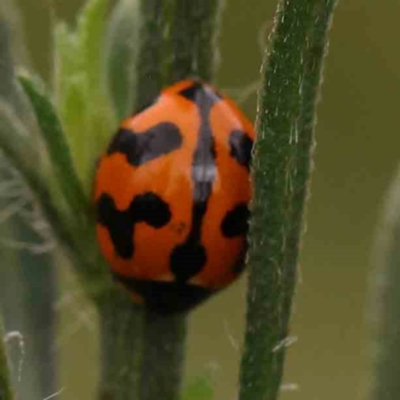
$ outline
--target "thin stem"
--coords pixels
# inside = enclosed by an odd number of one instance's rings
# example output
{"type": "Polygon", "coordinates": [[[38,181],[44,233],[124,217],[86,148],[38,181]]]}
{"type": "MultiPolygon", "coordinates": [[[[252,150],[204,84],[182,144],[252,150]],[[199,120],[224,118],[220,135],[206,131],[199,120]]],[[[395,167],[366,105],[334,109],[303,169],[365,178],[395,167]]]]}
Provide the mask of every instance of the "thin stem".
{"type": "MultiPolygon", "coordinates": [[[[147,340],[143,332],[143,307],[135,307],[132,301],[125,292],[118,292],[119,288],[115,289],[99,303],[99,312],[101,321],[102,353],[102,367],[99,392],[99,400],[131,400],[147,385],[142,383],[146,378],[141,378],[139,383],[139,375],[151,376],[153,372],[148,374],[141,364],[141,355],[142,339],[147,340]]],[[[140,0],[140,14],[141,26],[139,30],[139,45],[135,87],[130,89],[134,92],[133,98],[137,100],[133,107],[134,111],[138,112],[153,102],[162,87],[163,77],[161,65],[163,50],[165,48],[164,35],[168,21],[165,17],[166,7],[166,2],[159,0],[140,0]]],[[[151,372],[154,367],[150,367],[151,372]]]]}
{"type": "Polygon", "coordinates": [[[172,38],[173,54],[170,67],[169,66],[170,81],[173,82],[190,77],[199,78],[206,81],[211,81],[213,77],[216,66],[217,50],[216,41],[218,32],[219,20],[222,8],[221,1],[211,0],[176,0],[175,5],[174,22],[172,26],[172,38]]]}
{"type": "Polygon", "coordinates": [[[257,123],[257,140],[255,145],[253,165],[254,199],[252,203],[252,220],[250,225],[249,258],[250,270],[248,296],[247,324],[244,354],[242,360],[240,379],[240,400],[274,400],[279,396],[292,301],[295,285],[300,240],[303,230],[304,207],[309,188],[311,154],[314,144],[314,124],[315,106],[320,86],[322,66],[327,42],[327,34],[334,6],[335,0],[280,0],[270,45],[270,53],[266,55],[263,71],[263,83],[259,98],[259,113],[257,123]]]}
{"type": "Polygon", "coordinates": [[[145,319],[143,359],[141,364],[142,374],[140,389],[140,400],[153,400],[157,399],[170,400],[175,400],[179,398],[182,374],[182,370],[186,332],[186,320],[185,315],[164,316],[147,311],[145,319]]]}
{"type": "MultiPolygon", "coordinates": [[[[140,349],[142,334],[142,322],[143,314],[139,308],[134,306],[131,300],[125,292],[118,292],[119,288],[107,294],[104,299],[99,302],[99,311],[101,335],[102,366],[99,391],[99,400],[128,400],[136,397],[138,389],[138,382],[141,369],[140,362],[140,349]]],[[[139,31],[140,45],[138,52],[137,75],[136,86],[130,89],[135,92],[132,97],[136,99],[136,103],[133,107],[136,113],[150,104],[157,95],[162,85],[162,75],[160,65],[165,20],[163,18],[164,2],[159,0],[141,0],[140,5],[140,16],[142,23],[139,31]]]]}
{"type": "Polygon", "coordinates": [[[373,332],[370,352],[372,356],[372,370],[373,376],[369,379],[368,400],[388,400],[397,398],[400,390],[399,369],[400,335],[400,311],[399,307],[400,301],[400,218],[400,167],[389,191],[378,229],[374,256],[375,269],[371,279],[371,291],[369,301],[369,318],[373,332]]]}
{"type": "Polygon", "coordinates": [[[14,400],[14,395],[11,387],[10,378],[10,373],[8,365],[8,361],[4,343],[5,336],[2,319],[0,317],[0,400],[14,400]]]}
{"type": "MultiPolygon", "coordinates": [[[[170,32],[172,40],[172,58],[169,58],[169,44],[165,37],[162,44],[160,35],[155,35],[154,42],[150,41],[149,45],[152,50],[144,55],[150,56],[153,63],[158,62],[153,73],[156,79],[150,89],[154,98],[160,88],[162,83],[169,84],[188,77],[196,77],[209,81],[212,77],[215,65],[215,56],[216,50],[215,39],[218,26],[218,19],[220,8],[220,1],[210,0],[176,0],[165,5],[164,9],[157,8],[157,18],[164,14],[169,24],[163,32],[170,32]],[[160,66],[164,65],[166,55],[166,77],[160,70],[160,66]],[[163,46],[157,50],[151,48],[156,41],[163,46]]],[[[182,375],[182,369],[186,332],[186,315],[165,316],[159,315],[147,310],[145,315],[144,338],[144,343],[141,368],[142,374],[140,385],[140,400],[147,400],[161,399],[166,400],[175,400],[179,397],[182,375]]],[[[144,90],[140,85],[139,79],[138,93],[144,90]]],[[[139,62],[145,62],[146,58],[142,59],[139,54],[139,62]]],[[[151,2],[154,11],[155,3],[151,2]]],[[[144,97],[138,94],[137,99],[144,97]]]]}
{"type": "Polygon", "coordinates": [[[137,398],[137,394],[139,377],[139,368],[141,340],[142,315],[138,308],[126,294],[118,287],[108,293],[100,303],[99,308],[101,343],[102,354],[101,365],[101,378],[99,386],[99,400],[131,400],[137,398]]]}
{"type": "MultiPolygon", "coordinates": [[[[18,361],[15,365],[19,364],[22,356],[24,377],[21,382],[14,380],[18,385],[17,394],[21,399],[33,397],[33,393],[41,399],[57,390],[57,380],[58,376],[56,355],[54,349],[54,344],[56,332],[56,317],[54,311],[54,305],[57,299],[56,272],[54,261],[50,254],[33,254],[27,251],[19,250],[18,254],[17,265],[13,265],[20,278],[17,286],[13,287],[14,293],[21,290],[19,295],[22,299],[21,331],[27,343],[25,356],[18,351],[18,361]],[[36,388],[36,394],[31,389],[36,388]]],[[[32,231],[22,226],[21,222],[13,220],[10,231],[15,230],[20,240],[28,241],[37,239],[32,231]]],[[[17,375],[21,372],[17,369],[17,375]]]]}
{"type": "Polygon", "coordinates": [[[168,21],[165,17],[166,7],[167,2],[160,0],[142,0],[140,4],[142,25],[139,32],[140,42],[140,47],[138,56],[137,75],[136,87],[132,89],[136,92],[135,98],[136,98],[135,110],[139,111],[151,104],[158,94],[163,84],[163,78],[161,65],[163,60],[162,57],[165,46],[164,34],[168,21]]]}

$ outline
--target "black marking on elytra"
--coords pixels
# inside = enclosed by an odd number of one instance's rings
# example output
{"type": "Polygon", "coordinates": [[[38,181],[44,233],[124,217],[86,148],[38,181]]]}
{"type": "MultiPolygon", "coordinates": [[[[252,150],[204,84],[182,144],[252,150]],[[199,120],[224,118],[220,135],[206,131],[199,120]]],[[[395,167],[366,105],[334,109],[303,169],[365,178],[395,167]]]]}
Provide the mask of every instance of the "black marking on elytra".
{"type": "Polygon", "coordinates": [[[150,192],[135,196],[127,209],[121,211],[116,208],[115,203],[112,197],[105,193],[102,194],[97,202],[97,221],[108,229],[112,241],[116,252],[121,258],[128,259],[132,257],[134,252],[133,234],[135,223],[144,222],[154,228],[160,228],[166,225],[171,219],[171,213],[168,204],[155,194],[150,192]]]}
{"type": "Polygon", "coordinates": [[[204,85],[199,81],[194,81],[191,85],[184,89],[179,92],[180,95],[191,101],[195,103],[201,108],[206,99],[206,103],[212,102],[212,104],[222,99],[222,96],[217,92],[209,88],[204,85]]]}
{"type": "Polygon", "coordinates": [[[170,268],[176,279],[180,283],[186,282],[203,268],[207,260],[207,256],[206,251],[201,241],[201,231],[203,220],[207,210],[208,202],[212,192],[212,187],[217,173],[215,144],[209,120],[210,111],[216,101],[219,101],[219,96],[198,82],[194,82],[191,86],[181,91],[180,94],[196,104],[200,118],[200,124],[196,148],[193,155],[192,172],[192,178],[194,185],[192,194],[193,199],[191,229],[185,241],[174,248],[170,257],[170,268]]]}
{"type": "Polygon", "coordinates": [[[251,159],[251,154],[253,145],[253,141],[244,131],[240,130],[233,130],[230,135],[229,138],[230,154],[239,164],[244,166],[248,169],[250,165],[251,159]]]}
{"type": "Polygon", "coordinates": [[[129,163],[134,166],[139,166],[149,161],[171,152],[179,148],[182,143],[182,136],[180,130],[175,124],[167,122],[163,122],[150,128],[145,132],[141,133],[137,133],[128,129],[121,128],[117,133],[111,143],[108,149],[108,154],[121,153],[125,155],[129,163]]]}
{"type": "Polygon", "coordinates": [[[248,208],[246,204],[243,203],[238,205],[227,213],[223,219],[221,225],[221,229],[224,236],[228,238],[231,238],[244,235],[247,233],[248,227],[249,212],[248,208]]]}
{"type": "Polygon", "coordinates": [[[207,203],[205,202],[195,202],[192,211],[192,223],[190,232],[185,242],[175,247],[172,252],[170,258],[170,267],[171,271],[175,276],[178,282],[185,282],[198,273],[206,263],[206,251],[204,247],[201,243],[201,234],[200,236],[202,221],[205,214],[207,203]]]}
{"type": "Polygon", "coordinates": [[[195,307],[209,297],[213,292],[210,290],[199,286],[184,284],[177,282],[167,282],[144,280],[140,280],[113,273],[114,278],[123,284],[128,290],[138,294],[144,298],[146,307],[152,311],[161,314],[183,313],[195,307]]]}

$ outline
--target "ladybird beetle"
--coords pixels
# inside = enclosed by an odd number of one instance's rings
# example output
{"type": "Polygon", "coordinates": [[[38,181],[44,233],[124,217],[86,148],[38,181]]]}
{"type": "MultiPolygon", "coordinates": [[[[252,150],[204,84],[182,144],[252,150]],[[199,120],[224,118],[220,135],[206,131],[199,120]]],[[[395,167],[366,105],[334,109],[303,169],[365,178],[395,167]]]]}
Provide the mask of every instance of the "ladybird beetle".
{"type": "Polygon", "coordinates": [[[123,121],[98,165],[95,180],[94,198],[97,216],[96,230],[101,252],[110,265],[113,277],[127,288],[135,301],[143,302],[149,309],[161,313],[184,312],[197,305],[215,292],[231,283],[243,270],[249,212],[248,207],[252,192],[249,169],[254,133],[253,126],[231,100],[223,96],[210,86],[194,80],[185,80],[163,90],[154,103],[139,113],[123,121]]]}

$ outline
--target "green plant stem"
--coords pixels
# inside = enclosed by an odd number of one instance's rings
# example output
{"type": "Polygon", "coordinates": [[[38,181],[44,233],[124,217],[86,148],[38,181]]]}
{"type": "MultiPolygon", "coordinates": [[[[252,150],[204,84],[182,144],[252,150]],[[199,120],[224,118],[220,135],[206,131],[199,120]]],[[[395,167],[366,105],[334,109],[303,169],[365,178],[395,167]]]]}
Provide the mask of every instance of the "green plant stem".
{"type": "Polygon", "coordinates": [[[257,121],[257,139],[254,150],[253,169],[254,194],[248,256],[250,271],[247,304],[247,323],[244,354],[242,360],[240,376],[240,400],[274,400],[278,397],[281,383],[292,300],[296,282],[299,245],[303,229],[304,204],[308,193],[311,159],[314,142],[314,124],[315,106],[320,87],[322,66],[327,43],[327,36],[335,0],[280,0],[272,35],[262,74],[263,82],[259,97],[259,113],[257,121]]]}
{"type": "MultiPolygon", "coordinates": [[[[215,61],[215,38],[220,7],[220,1],[210,0],[175,0],[161,8],[160,2],[145,0],[147,5],[142,7],[142,12],[150,11],[143,27],[145,31],[142,36],[142,52],[138,55],[139,73],[136,99],[141,99],[137,106],[137,110],[146,105],[155,98],[162,86],[190,77],[197,77],[209,81],[212,77],[215,61]],[[170,44],[167,37],[163,36],[163,32],[170,32],[172,43],[172,59],[169,52],[170,44]],[[142,79],[148,76],[153,78],[151,85],[142,79]],[[167,25],[162,26],[162,15],[167,25]],[[156,33],[154,22],[158,24],[156,33]],[[166,66],[165,70],[159,66],[166,66]]],[[[144,340],[141,369],[142,373],[140,384],[140,400],[175,400],[179,397],[182,375],[182,369],[186,330],[186,315],[161,316],[146,310],[143,336],[144,340]]]]}
{"type": "MultiPolygon", "coordinates": [[[[54,305],[57,299],[56,271],[51,254],[33,254],[26,250],[19,250],[18,255],[19,266],[15,266],[20,277],[19,285],[14,290],[22,289],[22,325],[21,332],[26,339],[25,355],[21,354],[19,348],[17,361],[14,365],[19,365],[21,357],[25,357],[23,367],[24,377],[21,382],[16,382],[18,386],[17,394],[21,399],[33,397],[32,387],[36,387],[37,395],[41,400],[57,390],[57,381],[58,375],[54,344],[56,332],[56,317],[54,311],[54,305]]],[[[19,237],[25,241],[37,240],[33,232],[27,229],[21,229],[21,225],[14,221],[13,228],[20,231],[19,237]]],[[[17,368],[17,376],[19,372],[17,368]]]]}
{"type": "Polygon", "coordinates": [[[0,317],[0,400],[13,400],[14,398],[13,392],[11,386],[10,379],[10,375],[7,356],[4,344],[4,338],[5,336],[2,319],[0,317]]]}
{"type": "Polygon", "coordinates": [[[380,220],[377,233],[374,258],[375,268],[374,272],[371,276],[371,291],[369,301],[368,318],[373,330],[370,352],[372,356],[372,371],[373,375],[369,380],[368,394],[367,398],[371,400],[389,400],[397,398],[400,391],[399,366],[400,338],[399,334],[400,326],[400,240],[400,167],[388,193],[385,206],[380,220]]]}
{"type": "Polygon", "coordinates": [[[173,82],[190,77],[198,78],[208,82],[212,80],[216,66],[216,59],[217,55],[216,48],[216,42],[222,5],[220,0],[176,0],[175,5],[174,22],[172,26],[172,36],[173,54],[169,70],[170,76],[170,81],[173,82]]]}
{"type": "MultiPolygon", "coordinates": [[[[128,400],[136,397],[139,389],[139,379],[141,368],[140,362],[143,321],[143,309],[135,306],[127,294],[118,287],[106,294],[104,298],[97,302],[99,313],[102,357],[101,362],[102,367],[99,388],[99,400],[128,400]]],[[[164,24],[163,14],[164,10],[163,2],[158,0],[142,0],[139,4],[140,17],[141,25],[139,29],[139,42],[138,57],[135,83],[135,87],[128,88],[134,93],[129,98],[136,99],[135,104],[124,106],[128,109],[133,109],[138,112],[153,101],[162,86],[162,75],[160,66],[164,24]]]]}
{"type": "Polygon", "coordinates": [[[164,34],[168,21],[165,17],[166,11],[166,2],[158,0],[141,0],[140,7],[141,25],[139,34],[140,42],[137,65],[137,78],[135,87],[131,89],[137,94],[133,97],[136,98],[135,113],[143,109],[153,102],[163,85],[162,64],[163,60],[162,55],[162,51],[165,46],[164,34]]]}
{"type": "Polygon", "coordinates": [[[145,317],[144,342],[143,357],[141,366],[142,374],[140,389],[140,400],[154,400],[158,399],[167,400],[175,400],[179,398],[182,374],[182,370],[186,332],[186,317],[181,315],[165,316],[147,311],[145,317]]]}
{"type": "Polygon", "coordinates": [[[139,306],[135,305],[130,298],[120,287],[116,287],[107,293],[99,304],[100,331],[101,337],[100,347],[102,350],[101,369],[101,378],[99,386],[99,394],[98,398],[101,400],[127,400],[136,399],[138,390],[140,351],[142,337],[140,333],[142,325],[142,313],[138,311],[139,306]]]}
{"type": "MultiPolygon", "coordinates": [[[[141,366],[142,340],[148,342],[144,337],[143,316],[143,307],[134,307],[132,301],[124,291],[120,293],[116,290],[109,293],[109,296],[99,303],[99,312],[101,321],[102,353],[102,368],[100,381],[99,400],[129,400],[135,397],[146,385],[139,377],[144,370],[143,376],[151,375],[141,366]]],[[[157,96],[162,86],[162,50],[165,46],[163,36],[167,22],[165,18],[166,7],[165,2],[158,0],[141,0],[139,5],[141,26],[139,30],[139,46],[137,58],[137,77],[134,81],[136,86],[129,89],[135,92],[131,97],[136,100],[132,108],[138,112],[150,104],[157,96]]],[[[164,375],[168,377],[169,371],[167,367],[164,375]]],[[[146,359],[146,354],[142,357],[146,359]]]]}

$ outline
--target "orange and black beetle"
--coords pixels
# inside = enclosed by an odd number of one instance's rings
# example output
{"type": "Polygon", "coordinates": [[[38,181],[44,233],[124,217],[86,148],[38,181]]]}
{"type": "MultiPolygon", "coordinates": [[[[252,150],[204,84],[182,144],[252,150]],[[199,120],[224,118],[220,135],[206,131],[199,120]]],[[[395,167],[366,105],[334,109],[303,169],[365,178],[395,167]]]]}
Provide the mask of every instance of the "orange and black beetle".
{"type": "Polygon", "coordinates": [[[243,269],[248,221],[248,204],[251,198],[252,188],[249,176],[249,166],[254,135],[253,126],[231,100],[221,95],[209,85],[186,79],[164,90],[153,104],[140,113],[124,120],[99,163],[96,175],[94,197],[97,213],[97,235],[102,253],[110,265],[114,277],[126,286],[134,299],[144,302],[150,309],[163,313],[186,311],[233,281],[243,269]]]}

